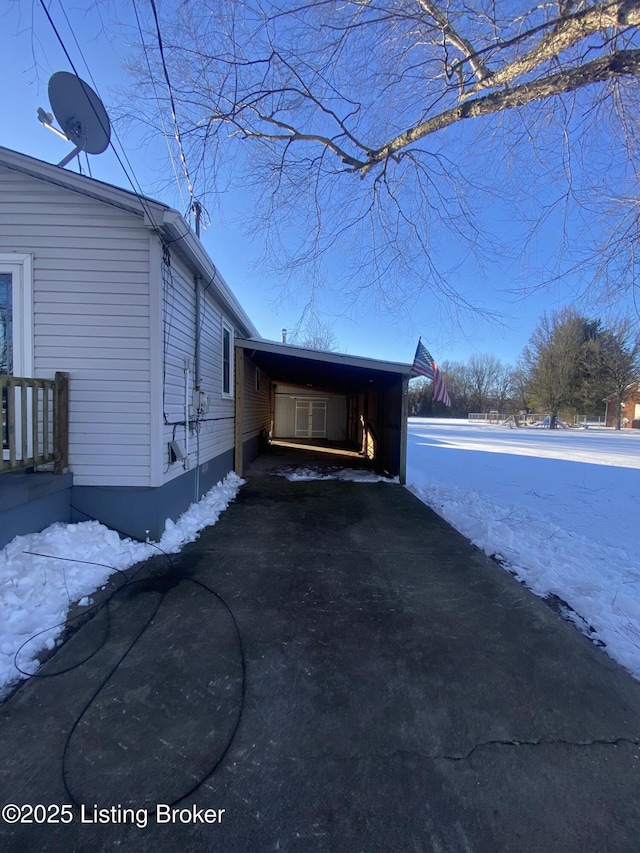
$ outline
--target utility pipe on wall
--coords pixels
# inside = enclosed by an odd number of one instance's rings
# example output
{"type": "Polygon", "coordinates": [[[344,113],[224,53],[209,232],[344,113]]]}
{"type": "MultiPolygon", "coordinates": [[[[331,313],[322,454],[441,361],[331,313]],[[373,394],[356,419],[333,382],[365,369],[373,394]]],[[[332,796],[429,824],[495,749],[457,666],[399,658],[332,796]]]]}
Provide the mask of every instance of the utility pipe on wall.
{"type": "Polygon", "coordinates": [[[184,468],[189,469],[189,396],[191,365],[191,361],[189,358],[185,358],[184,362],[185,384],[184,410],[185,432],[185,453],[184,468]]]}
{"type": "Polygon", "coordinates": [[[201,338],[202,316],[202,299],[201,276],[194,276],[195,296],[195,340],[194,344],[195,366],[195,387],[200,390],[201,380],[201,338]]]}
{"type": "MultiPolygon", "coordinates": [[[[201,340],[202,316],[202,298],[201,277],[197,275],[194,277],[195,295],[195,344],[194,348],[195,362],[194,385],[195,389],[201,390],[201,340]]],[[[200,499],[200,443],[199,424],[200,410],[194,412],[196,420],[196,462],[194,503],[200,499]]]]}

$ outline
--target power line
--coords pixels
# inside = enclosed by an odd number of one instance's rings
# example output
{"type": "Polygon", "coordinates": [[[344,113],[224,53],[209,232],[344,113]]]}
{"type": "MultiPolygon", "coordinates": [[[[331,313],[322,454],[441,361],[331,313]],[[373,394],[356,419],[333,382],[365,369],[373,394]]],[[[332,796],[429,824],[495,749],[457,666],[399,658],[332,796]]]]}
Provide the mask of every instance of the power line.
{"type": "Polygon", "coordinates": [[[165,58],[164,50],[155,0],[150,0],[156,28],[157,41],[165,79],[167,86],[172,116],[174,124],[174,131],[176,140],[178,144],[181,159],[188,187],[191,204],[193,205],[195,201],[193,188],[187,165],[182,139],[179,128],[172,86],[170,80],[165,58]]]}
{"type": "Polygon", "coordinates": [[[174,174],[183,209],[185,209],[186,205],[173,153],[160,104],[160,100],[158,96],[156,86],[142,29],[138,12],[136,0],[133,0],[132,4],[144,54],[154,95],[158,106],[158,113],[169,156],[174,174]]]}
{"type": "MultiPolygon", "coordinates": [[[[110,127],[115,136],[122,151],[122,157],[115,147],[111,138],[109,143],[126,177],[144,209],[154,230],[162,241],[165,242],[159,227],[154,218],[153,213],[143,193],[142,189],[115,128],[110,127]],[[131,172],[131,176],[125,166],[121,157],[125,158],[131,172]]],[[[39,0],[41,6],[75,75],[80,79],[77,69],[44,1],[39,0]]],[[[62,9],[66,20],[95,90],[99,97],[95,81],[63,7],[62,9]]],[[[106,135],[110,136],[108,128],[104,127],[101,116],[97,112],[93,103],[89,101],[95,115],[106,135]]]]}

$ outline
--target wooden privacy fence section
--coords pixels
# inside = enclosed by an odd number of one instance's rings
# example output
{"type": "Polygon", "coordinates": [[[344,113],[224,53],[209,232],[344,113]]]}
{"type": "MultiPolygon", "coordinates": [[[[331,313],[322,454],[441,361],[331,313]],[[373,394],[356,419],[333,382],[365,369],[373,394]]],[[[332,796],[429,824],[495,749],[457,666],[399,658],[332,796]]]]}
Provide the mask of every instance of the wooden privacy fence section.
{"type": "Polygon", "coordinates": [[[23,378],[4,375],[0,376],[0,391],[2,410],[2,458],[0,462],[0,473],[13,470],[28,468],[53,463],[54,473],[63,473],[68,465],[69,404],[69,373],[57,372],[54,379],[23,378]]]}

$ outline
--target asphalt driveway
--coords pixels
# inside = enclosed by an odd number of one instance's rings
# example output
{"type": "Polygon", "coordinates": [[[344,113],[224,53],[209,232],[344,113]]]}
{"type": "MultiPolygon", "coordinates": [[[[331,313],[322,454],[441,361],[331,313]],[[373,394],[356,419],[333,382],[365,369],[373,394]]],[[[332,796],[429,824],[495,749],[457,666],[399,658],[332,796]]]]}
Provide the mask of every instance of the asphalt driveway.
{"type": "Polygon", "coordinates": [[[251,480],[215,526],[170,561],[161,556],[143,569],[42,668],[51,677],[31,679],[0,710],[0,804],[40,804],[44,809],[18,811],[23,822],[0,821],[0,849],[7,851],[280,851],[433,851],[451,853],[638,851],[640,830],[640,685],[591,643],[399,485],[327,481],[293,482],[267,475],[251,480]]]}

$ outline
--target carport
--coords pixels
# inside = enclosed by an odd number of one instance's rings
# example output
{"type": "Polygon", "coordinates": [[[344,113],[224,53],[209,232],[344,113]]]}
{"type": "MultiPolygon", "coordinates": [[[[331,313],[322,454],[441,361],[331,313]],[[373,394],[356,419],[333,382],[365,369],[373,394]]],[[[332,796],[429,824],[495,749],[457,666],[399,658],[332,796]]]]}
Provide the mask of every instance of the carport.
{"type": "Polygon", "coordinates": [[[241,475],[245,467],[260,451],[266,439],[301,442],[308,446],[349,448],[368,460],[375,472],[406,481],[407,396],[411,365],[331,352],[313,350],[288,344],[252,339],[236,339],[235,377],[236,399],[235,426],[235,471],[241,475]]]}

